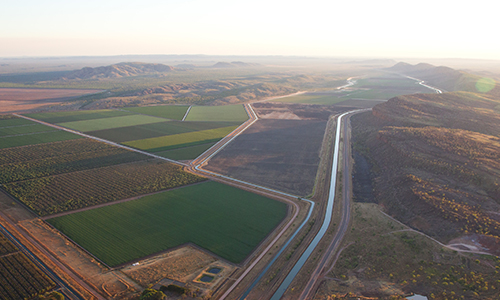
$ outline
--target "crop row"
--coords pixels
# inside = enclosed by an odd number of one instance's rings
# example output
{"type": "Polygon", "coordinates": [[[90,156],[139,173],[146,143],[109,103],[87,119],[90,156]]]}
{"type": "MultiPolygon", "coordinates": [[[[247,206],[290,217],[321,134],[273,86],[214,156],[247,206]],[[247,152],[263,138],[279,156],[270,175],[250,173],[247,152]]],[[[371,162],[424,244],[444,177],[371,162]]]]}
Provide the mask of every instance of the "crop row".
{"type": "Polygon", "coordinates": [[[146,161],[99,168],[18,182],[3,184],[5,190],[20,200],[39,215],[47,215],[109,202],[124,199],[205,180],[204,178],[183,171],[181,167],[164,161],[156,160],[146,161]]]}
{"type": "Polygon", "coordinates": [[[21,253],[16,253],[16,254],[0,257],[0,299],[30,299],[55,287],[55,283],[42,272],[21,253]]]}
{"type": "Polygon", "coordinates": [[[8,240],[5,236],[0,233],[0,255],[3,255],[16,252],[17,251],[18,251],[17,247],[8,240]]]}
{"type": "Polygon", "coordinates": [[[38,145],[33,145],[20,148],[14,148],[0,149],[0,165],[6,164],[17,163],[62,156],[63,155],[80,155],[87,152],[97,152],[106,149],[115,148],[104,143],[98,142],[91,139],[77,139],[75,140],[70,140],[38,145]]]}
{"type": "Polygon", "coordinates": [[[66,173],[119,164],[148,159],[147,156],[134,152],[115,147],[108,146],[108,147],[92,152],[86,152],[73,154],[61,155],[60,156],[22,162],[16,162],[8,164],[0,165],[0,183],[5,183],[31,179],[35,178],[66,173]]]}

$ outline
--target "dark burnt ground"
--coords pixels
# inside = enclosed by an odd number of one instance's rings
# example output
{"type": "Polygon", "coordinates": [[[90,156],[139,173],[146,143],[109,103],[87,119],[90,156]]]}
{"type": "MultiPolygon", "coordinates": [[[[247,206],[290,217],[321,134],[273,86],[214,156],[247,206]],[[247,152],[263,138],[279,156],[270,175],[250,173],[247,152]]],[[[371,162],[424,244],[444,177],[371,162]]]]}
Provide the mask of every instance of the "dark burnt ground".
{"type": "Polygon", "coordinates": [[[373,185],[372,183],[373,175],[371,171],[371,166],[365,156],[358,151],[354,150],[353,152],[354,160],[353,185],[353,190],[354,200],[357,202],[367,202],[371,203],[375,202],[373,191],[373,185]]]}
{"type": "Polygon", "coordinates": [[[326,125],[326,121],[303,120],[260,120],[229,144],[214,157],[209,162],[205,169],[256,184],[297,195],[304,196],[312,193],[319,162],[319,155],[326,125]]]}

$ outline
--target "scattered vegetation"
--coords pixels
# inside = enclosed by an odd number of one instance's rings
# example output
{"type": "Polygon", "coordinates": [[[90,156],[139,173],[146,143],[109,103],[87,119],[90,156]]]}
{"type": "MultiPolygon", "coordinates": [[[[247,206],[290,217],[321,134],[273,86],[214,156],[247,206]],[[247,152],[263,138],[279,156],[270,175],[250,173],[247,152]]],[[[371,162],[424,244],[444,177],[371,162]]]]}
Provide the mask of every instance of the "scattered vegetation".
{"type": "Polygon", "coordinates": [[[119,164],[148,159],[148,156],[126,150],[89,139],[79,139],[75,140],[65,141],[46,144],[3,149],[0,149],[0,183],[6,183],[31,179],[89,169],[102,167],[119,164]]]}
{"type": "Polygon", "coordinates": [[[183,171],[181,167],[164,161],[150,160],[150,161],[131,163],[92,169],[46,177],[37,178],[29,180],[4,184],[3,188],[38,214],[42,216],[75,209],[87,207],[103,203],[124,199],[205,180],[204,178],[183,171]]]}

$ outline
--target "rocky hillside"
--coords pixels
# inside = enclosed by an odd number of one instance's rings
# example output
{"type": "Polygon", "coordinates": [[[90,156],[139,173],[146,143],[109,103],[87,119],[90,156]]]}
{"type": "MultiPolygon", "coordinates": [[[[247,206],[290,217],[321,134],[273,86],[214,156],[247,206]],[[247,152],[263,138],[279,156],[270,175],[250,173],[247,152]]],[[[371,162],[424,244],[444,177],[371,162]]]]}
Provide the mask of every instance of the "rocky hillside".
{"type": "Polygon", "coordinates": [[[113,78],[125,77],[143,75],[147,75],[163,73],[170,72],[174,70],[174,68],[170,66],[161,64],[157,64],[133,62],[126,62],[112,65],[93,68],[89,67],[86,67],[80,70],[78,70],[66,75],[63,79],[90,79],[113,78]]]}
{"type": "Polygon", "coordinates": [[[375,201],[384,207],[388,213],[410,226],[434,237],[445,243],[458,239],[469,246],[460,246],[500,255],[500,100],[489,95],[463,92],[438,94],[419,94],[396,97],[373,108],[373,112],[357,115],[352,119],[355,148],[371,162],[375,201]]]}
{"type": "Polygon", "coordinates": [[[402,74],[423,80],[429,84],[437,87],[446,91],[464,91],[477,92],[477,91],[475,86],[480,77],[472,74],[457,70],[448,67],[440,66],[437,67],[430,64],[422,63],[415,65],[408,64],[408,63],[401,62],[385,70],[402,74]]]}

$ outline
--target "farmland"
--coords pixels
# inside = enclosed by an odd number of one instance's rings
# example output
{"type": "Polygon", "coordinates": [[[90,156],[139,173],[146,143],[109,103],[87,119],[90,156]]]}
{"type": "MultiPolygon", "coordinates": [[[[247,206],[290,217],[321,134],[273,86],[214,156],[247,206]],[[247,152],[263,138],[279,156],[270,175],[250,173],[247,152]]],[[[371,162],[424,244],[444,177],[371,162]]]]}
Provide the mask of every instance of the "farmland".
{"type": "Polygon", "coordinates": [[[245,259],[268,234],[285,217],[287,209],[285,204],[232,187],[214,182],[206,182],[145,197],[135,200],[55,218],[47,220],[53,225],[79,244],[109,265],[115,266],[186,243],[193,243],[234,263],[238,263],[245,259]]]}
{"type": "Polygon", "coordinates": [[[54,131],[45,132],[22,135],[0,137],[0,149],[14,147],[39,144],[69,140],[82,138],[82,137],[65,131],[59,130],[54,131]]]}
{"type": "Polygon", "coordinates": [[[260,120],[229,144],[210,160],[206,169],[246,181],[303,196],[309,195],[312,191],[319,162],[319,155],[326,125],[326,121],[310,120],[260,120]]]}
{"type": "Polygon", "coordinates": [[[116,117],[102,118],[90,120],[85,120],[59,123],[58,125],[72,129],[84,132],[123,127],[127,126],[147,124],[153,123],[164,122],[165,120],[161,118],[153,117],[142,115],[131,115],[129,116],[122,116],[116,117]]]}
{"type": "Polygon", "coordinates": [[[220,121],[239,122],[243,122],[248,119],[248,115],[242,105],[227,105],[223,106],[193,106],[186,117],[186,121],[220,121]]]}
{"type": "Polygon", "coordinates": [[[133,107],[125,108],[125,110],[137,113],[153,116],[176,120],[182,120],[189,107],[190,106],[174,105],[169,105],[167,106],[155,106],[137,107],[133,107]]]}
{"type": "Polygon", "coordinates": [[[147,156],[88,139],[78,139],[74,140],[52,143],[45,145],[34,145],[17,148],[0,149],[0,183],[7,183],[17,181],[26,180],[53,175],[77,171],[147,159],[147,156]]]}
{"type": "Polygon", "coordinates": [[[45,113],[41,113],[25,114],[26,116],[46,122],[55,124],[58,123],[79,121],[115,117],[130,115],[133,115],[133,113],[123,111],[115,110],[83,110],[81,111],[69,111],[63,112],[45,113]]]}
{"type": "Polygon", "coordinates": [[[33,133],[52,131],[56,131],[56,129],[52,128],[51,127],[39,124],[30,124],[28,125],[23,125],[7,127],[0,127],[0,137],[8,136],[13,135],[17,135],[33,133]]]}
{"type": "Polygon", "coordinates": [[[183,171],[181,167],[160,160],[150,160],[150,161],[131,163],[92,169],[77,172],[67,173],[55,176],[41,177],[29,180],[4,184],[3,188],[38,214],[42,216],[119,200],[205,180],[204,178],[183,171]]]}
{"type": "Polygon", "coordinates": [[[182,147],[211,143],[219,140],[237,128],[237,126],[229,126],[220,128],[191,132],[160,137],[126,142],[124,144],[132,147],[153,152],[159,152],[182,147]]]}
{"type": "Polygon", "coordinates": [[[125,108],[128,110],[96,110],[27,114],[27,116],[65,127],[84,132],[90,135],[154,153],[161,152],[159,155],[169,158],[183,160],[194,159],[215,143],[235,129],[244,121],[248,119],[248,115],[242,105],[236,105],[205,107],[192,107],[188,115],[194,114],[191,121],[185,121],[171,120],[166,118],[181,119],[187,111],[188,106],[171,106],[154,106],[125,108]],[[186,148],[184,152],[180,148],[186,148]],[[180,151],[169,151],[177,149],[180,151]]]}
{"type": "Polygon", "coordinates": [[[12,300],[23,299],[29,299],[50,290],[55,287],[55,283],[48,277],[36,266],[14,245],[9,241],[0,232],[0,298],[12,300]]]}
{"type": "Polygon", "coordinates": [[[344,101],[353,99],[376,100],[387,100],[393,97],[400,95],[419,93],[429,93],[432,91],[427,88],[419,85],[417,81],[393,74],[379,74],[371,77],[355,79],[356,83],[354,85],[342,90],[338,90],[317,92],[312,92],[294,96],[277,99],[276,101],[288,103],[302,103],[307,104],[334,105],[344,101]]]}
{"type": "Polygon", "coordinates": [[[236,126],[240,124],[239,122],[190,122],[168,121],[166,122],[156,123],[134,126],[130,126],[118,128],[87,132],[87,134],[109,140],[120,143],[125,142],[144,139],[171,135],[197,131],[232,126],[236,126]]]}

